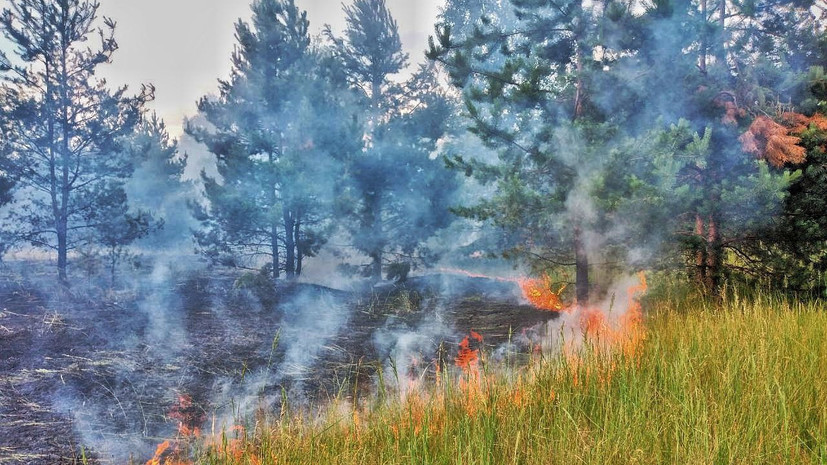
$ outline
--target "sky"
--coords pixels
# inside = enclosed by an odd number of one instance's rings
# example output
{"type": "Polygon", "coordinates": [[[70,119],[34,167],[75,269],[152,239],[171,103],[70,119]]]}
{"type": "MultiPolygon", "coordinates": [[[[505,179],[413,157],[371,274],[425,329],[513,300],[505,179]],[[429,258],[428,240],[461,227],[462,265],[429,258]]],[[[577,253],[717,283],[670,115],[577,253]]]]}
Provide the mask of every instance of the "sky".
{"type": "MultiPolygon", "coordinates": [[[[125,84],[137,91],[142,83],[152,83],[156,88],[156,100],[149,106],[166,121],[170,131],[176,137],[180,135],[183,117],[195,113],[195,102],[203,95],[217,92],[217,78],[228,76],[230,68],[230,57],[234,43],[234,25],[238,18],[249,19],[251,0],[101,0],[100,13],[117,21],[116,36],[120,48],[114,56],[112,64],[104,67],[102,75],[114,86],[125,84]]],[[[436,17],[442,0],[387,0],[388,6],[399,25],[403,46],[410,55],[412,64],[423,61],[428,35],[432,33],[436,17]]],[[[342,4],[339,0],[297,0],[298,7],[307,10],[311,34],[320,34],[324,24],[330,24],[335,32],[340,32],[345,25],[342,4]]]]}
{"type": "MultiPolygon", "coordinates": [[[[165,120],[172,135],[177,137],[181,135],[183,118],[195,112],[195,102],[204,95],[217,92],[217,79],[228,76],[230,69],[230,57],[234,43],[234,24],[240,18],[247,20],[250,16],[250,0],[101,0],[99,13],[116,21],[116,39],[119,45],[112,64],[101,67],[101,76],[105,77],[112,87],[126,84],[136,93],[142,83],[152,83],[156,88],[156,100],[148,106],[165,120]]],[[[410,55],[412,65],[423,61],[428,35],[432,34],[437,13],[444,0],[387,0],[388,7],[398,23],[404,48],[410,55]]],[[[330,24],[335,32],[341,32],[345,24],[341,0],[296,0],[299,7],[307,11],[311,34],[319,35],[325,24],[330,24]]],[[[10,45],[0,37],[0,47],[8,53],[10,45]]],[[[0,7],[6,7],[9,0],[0,0],[0,7]]]]}

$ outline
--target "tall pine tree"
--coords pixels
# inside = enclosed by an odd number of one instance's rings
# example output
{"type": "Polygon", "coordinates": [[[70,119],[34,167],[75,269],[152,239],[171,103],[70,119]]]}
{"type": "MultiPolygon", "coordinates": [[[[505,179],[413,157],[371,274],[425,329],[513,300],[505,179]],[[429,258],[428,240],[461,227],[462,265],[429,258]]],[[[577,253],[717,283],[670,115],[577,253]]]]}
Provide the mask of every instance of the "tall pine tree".
{"type": "Polygon", "coordinates": [[[140,119],[144,104],[152,98],[152,89],[146,87],[136,96],[128,96],[126,87],[110,90],[105,81],[95,76],[99,66],[109,63],[118,46],[114,38],[115,23],[109,19],[98,20],[98,2],[83,0],[62,0],[51,2],[36,0],[13,0],[0,17],[0,28],[13,45],[17,59],[13,64],[5,55],[1,61],[10,66],[2,76],[2,107],[9,111],[9,119],[2,129],[11,161],[7,172],[19,180],[20,192],[14,205],[9,209],[8,224],[13,224],[13,235],[37,247],[56,251],[59,280],[66,283],[69,252],[93,237],[91,233],[100,221],[100,211],[123,212],[126,197],[120,194],[133,166],[123,146],[124,137],[130,134],[140,119]],[[97,35],[99,43],[92,46],[97,35]]]}
{"type": "Polygon", "coordinates": [[[588,305],[590,257],[600,253],[598,241],[601,214],[592,198],[593,184],[600,176],[609,143],[635,103],[635,93],[626,93],[625,84],[614,71],[622,71],[623,58],[632,54],[639,44],[637,19],[629,6],[622,4],[571,0],[563,2],[512,0],[516,20],[502,23],[481,20],[471,35],[455,37],[448,26],[439,28],[437,38],[431,40],[430,58],[444,65],[450,73],[454,85],[462,91],[470,130],[488,146],[499,151],[499,163],[489,164],[461,154],[453,158],[452,164],[481,181],[497,185],[494,197],[458,211],[464,216],[489,221],[511,233],[511,252],[538,267],[574,266],[577,301],[582,305],[588,305]]]}
{"type": "Polygon", "coordinates": [[[152,212],[162,228],[142,242],[140,246],[165,250],[191,245],[191,228],[195,226],[193,218],[187,214],[189,201],[195,197],[193,182],[182,179],[187,161],[187,155],[179,153],[178,142],[170,137],[165,124],[155,113],[147,116],[129,139],[128,148],[136,165],[134,174],[125,187],[131,202],[136,206],[152,212]]]}
{"type": "Polygon", "coordinates": [[[358,0],[345,8],[347,27],[342,39],[327,31],[351,85],[358,96],[366,126],[363,149],[348,159],[346,164],[348,175],[343,184],[345,223],[355,248],[371,259],[364,273],[376,280],[381,279],[384,265],[416,266],[433,261],[425,241],[450,222],[448,209],[458,185],[455,176],[445,170],[441,161],[433,156],[438,141],[446,132],[452,104],[436,82],[434,70],[424,65],[404,84],[398,84],[393,80],[407,65],[408,56],[403,52],[396,22],[391,15],[384,0],[358,0]]]}
{"type": "Polygon", "coordinates": [[[358,133],[348,112],[348,97],[338,89],[343,85],[343,76],[328,67],[333,61],[311,46],[306,13],[299,10],[293,0],[257,0],[252,5],[252,23],[239,21],[236,26],[237,47],[232,57],[233,70],[230,80],[220,82],[218,98],[206,97],[199,102],[199,111],[210,125],[190,125],[185,129],[216,156],[219,178],[202,175],[208,205],[196,208],[195,215],[203,226],[195,236],[203,251],[215,259],[226,259],[239,266],[258,264],[261,257],[267,257],[269,273],[275,280],[283,269],[289,279],[301,273],[304,258],[314,254],[323,242],[329,215],[323,211],[332,194],[330,179],[335,178],[336,161],[358,144],[358,133]]]}

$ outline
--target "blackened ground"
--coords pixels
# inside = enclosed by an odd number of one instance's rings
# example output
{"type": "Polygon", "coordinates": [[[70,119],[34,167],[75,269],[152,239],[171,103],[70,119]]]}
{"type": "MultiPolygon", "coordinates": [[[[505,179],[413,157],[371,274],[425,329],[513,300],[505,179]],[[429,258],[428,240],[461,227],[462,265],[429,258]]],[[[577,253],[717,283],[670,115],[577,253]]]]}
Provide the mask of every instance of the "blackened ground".
{"type": "MultiPolygon", "coordinates": [[[[304,402],[321,402],[335,396],[353,396],[373,388],[377,368],[401,353],[394,338],[401,334],[414,334],[424,340],[405,352],[405,357],[415,355],[432,368],[438,363],[452,363],[459,341],[472,330],[484,335],[484,347],[491,348],[508,341],[511,335],[549,320],[556,315],[522,304],[515,284],[484,279],[441,275],[416,276],[403,283],[368,286],[347,292],[310,284],[283,284],[274,288],[257,276],[225,271],[174,272],[136,277],[131,289],[115,291],[87,283],[63,290],[49,284],[51,273],[21,273],[19,267],[0,272],[0,464],[75,464],[84,456],[92,463],[144,463],[160,441],[178,435],[179,425],[206,428],[221,411],[241,412],[249,397],[274,400],[283,392],[304,402]]],[[[282,404],[263,401],[258,403],[274,410],[282,404]]]]}

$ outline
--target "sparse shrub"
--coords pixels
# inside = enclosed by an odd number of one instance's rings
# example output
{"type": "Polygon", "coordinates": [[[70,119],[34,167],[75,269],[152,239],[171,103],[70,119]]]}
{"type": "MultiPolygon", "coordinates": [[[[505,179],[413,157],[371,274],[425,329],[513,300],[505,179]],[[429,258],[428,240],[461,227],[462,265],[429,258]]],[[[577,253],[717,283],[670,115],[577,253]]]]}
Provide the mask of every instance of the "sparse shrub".
{"type": "Polygon", "coordinates": [[[391,264],[386,267],[386,278],[389,280],[393,280],[398,283],[402,283],[406,281],[411,270],[411,264],[408,262],[396,262],[391,264]]]}
{"type": "Polygon", "coordinates": [[[265,308],[272,306],[277,300],[277,293],[273,282],[270,276],[271,267],[266,266],[257,272],[244,272],[234,282],[234,289],[241,290],[248,290],[254,294],[265,308]]]}

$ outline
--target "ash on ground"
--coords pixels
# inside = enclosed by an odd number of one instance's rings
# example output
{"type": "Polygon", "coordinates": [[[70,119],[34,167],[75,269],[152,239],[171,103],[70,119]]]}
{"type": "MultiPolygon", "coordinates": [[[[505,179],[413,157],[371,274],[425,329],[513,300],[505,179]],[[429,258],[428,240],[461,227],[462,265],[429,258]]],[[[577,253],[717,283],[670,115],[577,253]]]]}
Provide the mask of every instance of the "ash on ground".
{"type": "Polygon", "coordinates": [[[460,340],[472,330],[485,336],[484,346],[492,349],[512,340],[513,336],[557,317],[522,303],[516,285],[487,279],[436,274],[411,278],[404,282],[341,290],[310,284],[270,284],[257,276],[237,272],[156,270],[131,289],[117,292],[80,284],[64,291],[37,285],[38,275],[5,269],[0,280],[0,464],[74,464],[83,456],[91,463],[144,463],[159,442],[196,428],[208,431],[216,421],[267,408],[275,413],[284,402],[316,405],[335,397],[368,396],[379,368],[391,363],[398,371],[394,376],[426,375],[440,363],[452,363],[460,340]]]}

